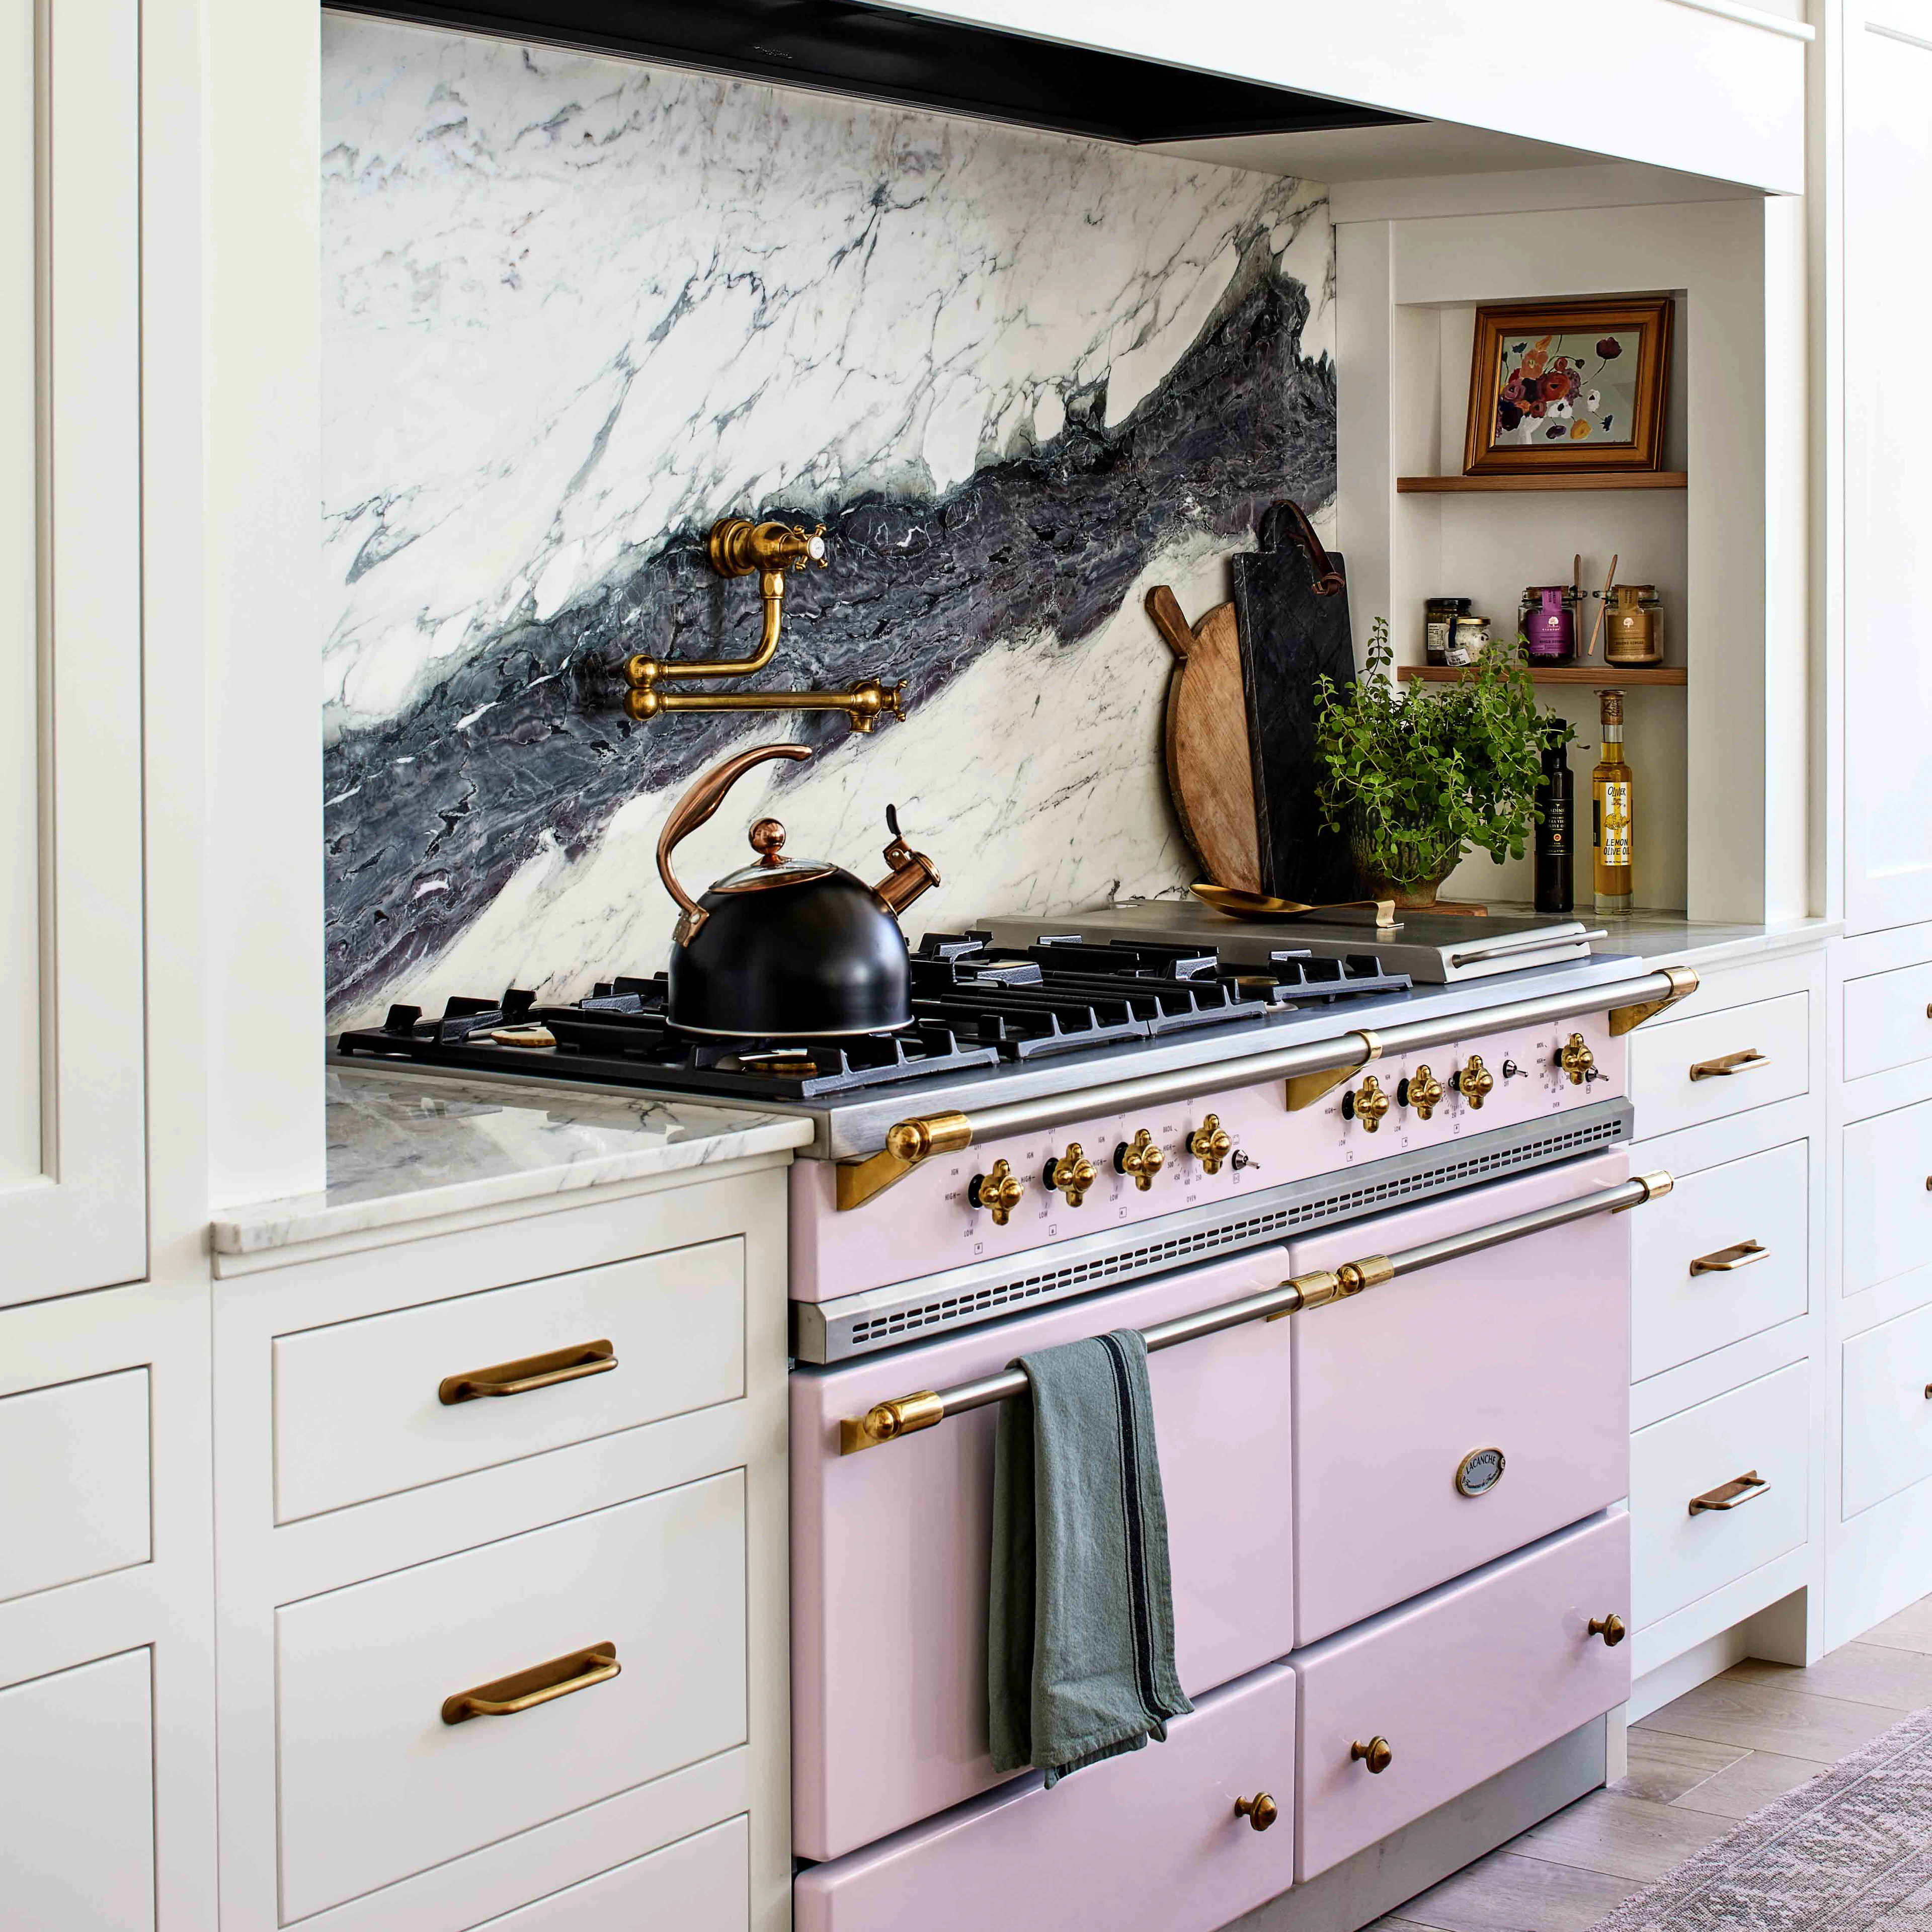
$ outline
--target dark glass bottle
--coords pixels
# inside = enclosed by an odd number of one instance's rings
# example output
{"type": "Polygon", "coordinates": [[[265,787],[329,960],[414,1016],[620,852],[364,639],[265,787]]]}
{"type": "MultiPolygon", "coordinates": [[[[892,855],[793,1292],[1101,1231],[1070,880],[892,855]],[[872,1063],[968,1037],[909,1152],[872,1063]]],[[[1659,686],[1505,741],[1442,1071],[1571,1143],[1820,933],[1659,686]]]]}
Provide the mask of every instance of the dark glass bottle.
{"type": "Polygon", "coordinates": [[[1569,915],[1574,910],[1574,776],[1568,760],[1564,728],[1558,724],[1545,736],[1535,802],[1540,820],[1536,828],[1534,867],[1534,908],[1540,914],[1569,915]]]}

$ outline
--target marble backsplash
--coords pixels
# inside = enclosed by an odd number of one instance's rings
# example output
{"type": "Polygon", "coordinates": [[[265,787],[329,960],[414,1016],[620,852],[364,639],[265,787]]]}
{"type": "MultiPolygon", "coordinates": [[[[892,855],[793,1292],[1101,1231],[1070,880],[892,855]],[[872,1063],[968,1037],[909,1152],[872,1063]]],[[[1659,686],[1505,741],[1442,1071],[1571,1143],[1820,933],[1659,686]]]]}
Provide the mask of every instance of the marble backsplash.
{"type": "Polygon", "coordinates": [[[1331,235],[1321,188],[1131,151],[580,55],[324,14],[323,128],[326,860],[330,1008],[340,1020],[522,984],[561,997],[661,964],[674,916],[652,855],[668,806],[698,771],[744,745],[793,738],[817,748],[810,764],[760,766],[678,856],[693,890],[741,861],[744,827],[764,812],[784,818],[792,850],[877,875],[887,801],[945,880],[907,919],[915,937],[991,906],[1058,912],[1183,882],[1195,872],[1166,800],[1160,738],[1170,658],[1139,607],[1147,584],[1172,581],[1191,614],[1226,595],[1225,561],[1268,500],[1292,495],[1326,520],[1335,489],[1331,235]],[[784,643],[760,683],[837,688],[866,674],[907,681],[908,718],[861,736],[833,716],[687,715],[634,727],[619,710],[626,655],[742,655],[759,624],[755,584],[717,580],[701,548],[712,521],[734,512],[825,523],[832,567],[791,580],[784,643]]]}

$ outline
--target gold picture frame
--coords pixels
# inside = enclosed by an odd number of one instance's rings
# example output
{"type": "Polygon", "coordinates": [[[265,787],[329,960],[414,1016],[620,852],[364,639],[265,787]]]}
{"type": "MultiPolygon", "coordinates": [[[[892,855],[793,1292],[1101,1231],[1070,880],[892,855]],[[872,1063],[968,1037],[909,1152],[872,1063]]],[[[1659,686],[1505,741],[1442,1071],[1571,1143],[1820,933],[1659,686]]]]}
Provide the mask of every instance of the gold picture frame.
{"type": "Polygon", "coordinates": [[[1670,296],[1606,296],[1484,305],[1476,312],[1463,475],[1655,472],[1663,468],[1663,430],[1676,304],[1670,296]]]}

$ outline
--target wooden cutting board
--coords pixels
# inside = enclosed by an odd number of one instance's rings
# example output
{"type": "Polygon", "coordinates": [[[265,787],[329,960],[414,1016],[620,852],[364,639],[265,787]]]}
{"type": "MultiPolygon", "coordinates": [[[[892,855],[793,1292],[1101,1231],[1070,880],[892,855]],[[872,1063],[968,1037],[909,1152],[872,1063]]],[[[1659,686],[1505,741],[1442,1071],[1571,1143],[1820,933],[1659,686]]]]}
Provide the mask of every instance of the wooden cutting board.
{"type": "Polygon", "coordinates": [[[1252,769],[1235,610],[1232,602],[1216,604],[1190,627],[1170,587],[1162,584],[1148,590],[1144,608],[1177,659],[1169,686],[1166,716],[1166,764],[1170,793],[1185,836],[1210,882],[1252,892],[1262,890],[1252,769]]]}

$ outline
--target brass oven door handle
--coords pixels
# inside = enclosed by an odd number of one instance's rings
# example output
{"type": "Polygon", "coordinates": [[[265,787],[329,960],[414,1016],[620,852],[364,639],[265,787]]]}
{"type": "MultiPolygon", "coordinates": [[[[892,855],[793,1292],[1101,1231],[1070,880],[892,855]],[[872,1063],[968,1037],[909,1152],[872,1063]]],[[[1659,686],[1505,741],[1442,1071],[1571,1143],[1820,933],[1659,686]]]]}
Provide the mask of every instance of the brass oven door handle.
{"type": "Polygon", "coordinates": [[[1689,1264],[1689,1274],[1694,1276],[1706,1273],[1733,1271],[1768,1258],[1772,1251],[1755,1240],[1748,1240],[1693,1259],[1689,1264]]]}
{"type": "Polygon", "coordinates": [[[440,1709],[443,1723],[454,1726],[475,1718],[515,1714],[612,1679],[622,1673],[614,1642],[603,1642],[446,1698],[440,1709]]]}
{"type": "Polygon", "coordinates": [[[481,1398],[512,1396],[614,1370],[620,1365],[611,1341],[602,1339],[445,1378],[438,1386],[440,1402],[448,1406],[481,1398]]]}
{"type": "Polygon", "coordinates": [[[1690,1065],[1688,1078],[1694,1082],[1714,1077],[1729,1077],[1744,1070],[1770,1064],[1769,1056],[1754,1047],[1690,1065]]]}
{"type": "Polygon", "coordinates": [[[1706,1512],[1728,1511],[1768,1492],[1770,1484],[1754,1470],[1690,1500],[1688,1513],[1692,1516],[1706,1512]]]}

